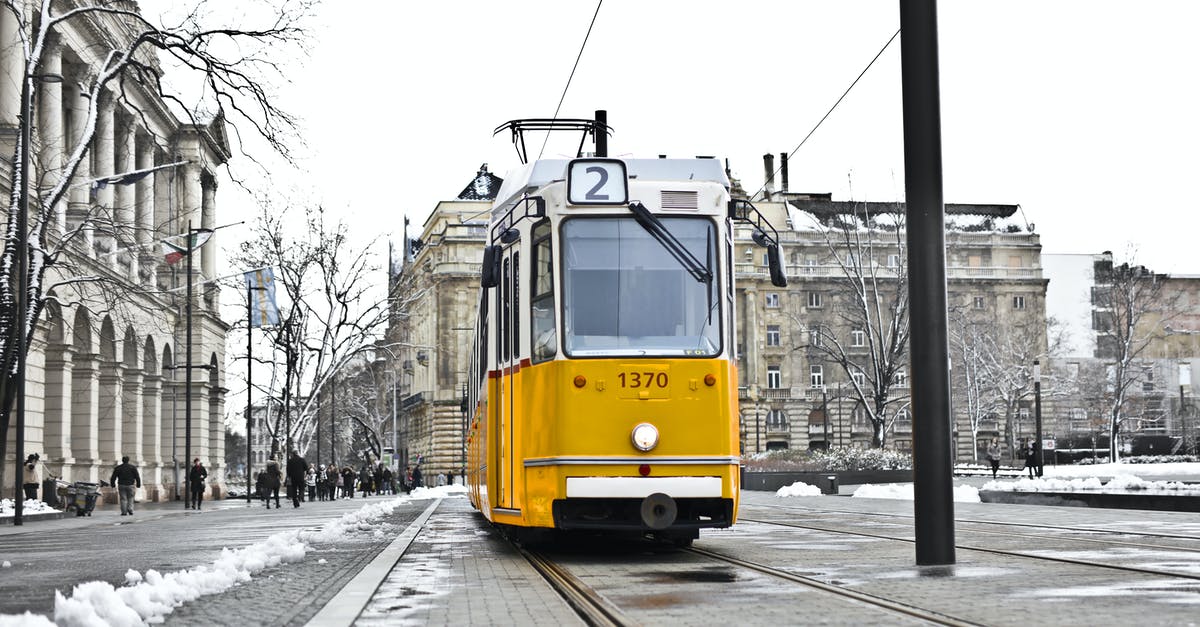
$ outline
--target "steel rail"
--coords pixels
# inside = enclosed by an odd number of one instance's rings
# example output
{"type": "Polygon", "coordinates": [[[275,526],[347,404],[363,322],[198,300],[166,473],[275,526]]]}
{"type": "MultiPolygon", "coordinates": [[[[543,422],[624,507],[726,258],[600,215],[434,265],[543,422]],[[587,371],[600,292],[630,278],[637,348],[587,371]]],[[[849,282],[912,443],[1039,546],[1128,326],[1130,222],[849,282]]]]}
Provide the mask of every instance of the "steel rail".
{"type": "Polygon", "coordinates": [[[586,623],[593,627],[620,627],[639,624],[627,618],[621,611],[611,604],[593,589],[540,553],[526,549],[514,543],[514,547],[586,623]]]}

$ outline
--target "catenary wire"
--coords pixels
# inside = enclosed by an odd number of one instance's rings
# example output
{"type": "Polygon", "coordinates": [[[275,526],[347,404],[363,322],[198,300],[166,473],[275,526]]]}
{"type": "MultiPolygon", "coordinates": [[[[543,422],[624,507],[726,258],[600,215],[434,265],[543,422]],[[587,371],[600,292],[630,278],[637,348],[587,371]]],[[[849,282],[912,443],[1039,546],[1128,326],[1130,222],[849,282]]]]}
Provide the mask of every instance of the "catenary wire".
{"type": "MultiPolygon", "coordinates": [[[[831,107],[809,132],[804,138],[788,155],[789,159],[806,143],[821,125],[832,113],[865,74],[882,55],[900,33],[900,28],[895,32],[831,107]]],[[[754,198],[766,188],[767,183],[765,180],[763,184],[750,198],[754,198]]],[[[782,169],[782,164],[772,172],[772,180],[782,169]]]]}
{"type": "MultiPolygon", "coordinates": [[[[552,120],[556,120],[572,80],[593,28],[600,9],[604,0],[599,0],[588,29],[583,41],[572,69],[555,110],[552,120]]],[[[547,131],[537,158],[540,160],[547,144],[550,131],[547,131]]],[[[597,129],[597,132],[604,132],[604,129],[597,129]]]]}

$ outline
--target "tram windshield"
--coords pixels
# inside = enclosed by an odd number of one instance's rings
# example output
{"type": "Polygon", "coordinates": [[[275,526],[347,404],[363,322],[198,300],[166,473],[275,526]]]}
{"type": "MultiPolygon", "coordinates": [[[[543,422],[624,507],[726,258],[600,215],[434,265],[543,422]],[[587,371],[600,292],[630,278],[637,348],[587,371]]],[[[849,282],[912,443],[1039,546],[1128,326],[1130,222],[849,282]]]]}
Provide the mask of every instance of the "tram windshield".
{"type": "MultiPolygon", "coordinates": [[[[576,218],[565,221],[562,228],[565,352],[572,357],[612,356],[716,356],[721,350],[720,292],[716,280],[700,281],[631,217],[576,218]]],[[[691,217],[659,217],[664,227],[715,276],[717,237],[711,220],[691,217]]]]}

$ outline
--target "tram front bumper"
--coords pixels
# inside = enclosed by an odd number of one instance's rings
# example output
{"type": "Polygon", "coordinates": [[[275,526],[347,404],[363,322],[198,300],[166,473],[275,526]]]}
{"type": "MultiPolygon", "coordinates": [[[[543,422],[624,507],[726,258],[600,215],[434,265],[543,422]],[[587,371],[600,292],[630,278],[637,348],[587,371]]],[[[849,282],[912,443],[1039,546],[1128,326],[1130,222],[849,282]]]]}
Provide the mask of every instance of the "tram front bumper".
{"type": "Polygon", "coordinates": [[[562,529],[590,529],[658,531],[726,527],[733,523],[734,500],[717,497],[683,498],[668,497],[660,492],[639,497],[605,497],[557,499],[553,503],[552,508],[555,527],[562,529]],[[671,507],[662,500],[667,499],[673,504],[674,516],[669,516],[671,507]]]}

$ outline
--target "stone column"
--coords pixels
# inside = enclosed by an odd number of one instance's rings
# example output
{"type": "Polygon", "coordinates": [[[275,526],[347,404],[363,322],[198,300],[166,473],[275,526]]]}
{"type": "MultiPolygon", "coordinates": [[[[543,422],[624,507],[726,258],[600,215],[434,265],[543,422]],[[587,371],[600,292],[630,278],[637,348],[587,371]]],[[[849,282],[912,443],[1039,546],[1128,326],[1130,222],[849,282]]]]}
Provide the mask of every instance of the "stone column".
{"type": "Polygon", "coordinates": [[[179,371],[170,371],[172,380],[163,379],[160,400],[160,447],[162,475],[161,483],[164,487],[164,497],[168,499],[174,495],[176,489],[174,464],[185,456],[180,454],[184,441],[183,418],[183,398],[181,384],[173,379],[178,376],[179,371]]]}
{"type": "Polygon", "coordinates": [[[214,385],[209,388],[208,411],[208,421],[210,429],[210,446],[208,466],[210,470],[209,482],[214,485],[213,498],[223,496],[227,488],[225,481],[226,470],[225,457],[225,446],[224,399],[226,390],[220,386],[214,385]]]}
{"type": "Polygon", "coordinates": [[[0,11],[0,148],[5,159],[11,158],[17,140],[18,118],[20,107],[22,78],[24,71],[24,58],[17,19],[8,9],[0,11]]]}
{"type": "Polygon", "coordinates": [[[159,500],[159,492],[157,488],[163,481],[162,462],[162,446],[161,400],[163,377],[158,374],[147,373],[142,375],[141,402],[143,436],[140,456],[145,473],[142,478],[148,492],[147,497],[151,500],[159,500]]]}
{"type": "MultiPolygon", "coordinates": [[[[178,178],[183,171],[183,167],[175,167],[156,171],[153,177],[153,209],[151,217],[154,226],[153,239],[160,240],[178,233],[181,228],[178,223],[177,216],[172,205],[172,195],[179,191],[178,178]]],[[[162,262],[161,247],[156,245],[152,249],[158,285],[162,289],[173,288],[171,268],[162,262]]],[[[157,151],[153,161],[158,165],[174,162],[170,155],[157,151]]]]}
{"type": "MultiPolygon", "coordinates": [[[[65,92],[66,99],[65,103],[70,120],[69,144],[74,148],[81,144],[88,117],[89,100],[83,97],[83,90],[79,84],[88,79],[84,73],[72,68],[76,71],[67,72],[65,92]]],[[[91,153],[79,162],[68,196],[67,215],[67,230],[79,229],[89,217],[91,209],[90,190],[87,183],[91,178],[91,153]]],[[[78,241],[82,249],[91,252],[94,248],[93,230],[89,228],[83,230],[78,241]]]]}
{"type": "Polygon", "coordinates": [[[101,371],[98,375],[99,390],[98,397],[99,457],[102,464],[116,464],[125,453],[123,447],[123,432],[124,422],[123,418],[122,389],[123,379],[119,364],[100,361],[101,371]]]}
{"type": "Polygon", "coordinates": [[[98,370],[99,354],[76,354],[73,358],[73,367],[71,371],[71,399],[72,432],[71,445],[76,465],[72,480],[97,481],[99,477],[99,422],[98,417],[99,393],[98,370]]]}
{"type": "MultiPolygon", "coordinates": [[[[211,229],[215,228],[215,197],[217,184],[214,178],[210,175],[204,177],[201,212],[202,228],[211,229]]],[[[216,277],[215,267],[217,250],[217,236],[214,232],[210,239],[199,251],[203,280],[210,280],[216,277]]],[[[212,285],[206,285],[202,291],[204,295],[202,302],[209,311],[217,312],[219,305],[217,296],[218,287],[213,283],[212,285]]]]}
{"type": "Polygon", "coordinates": [[[72,450],[72,352],[69,346],[60,345],[48,347],[45,353],[45,445],[46,463],[62,464],[61,477],[71,477],[70,469],[74,462],[72,450]]]}
{"type": "MultiPolygon", "coordinates": [[[[135,222],[135,241],[138,249],[139,283],[148,287],[153,287],[155,276],[156,263],[161,254],[157,247],[152,245],[154,238],[154,223],[156,192],[156,177],[152,173],[136,183],[135,222]]],[[[152,137],[144,134],[139,136],[136,148],[136,169],[140,171],[154,167],[154,161],[156,146],[152,137]]]]}
{"type": "MultiPolygon", "coordinates": [[[[134,244],[135,188],[131,185],[112,185],[114,198],[113,215],[116,250],[127,251],[113,256],[112,263],[131,280],[136,280],[136,251],[129,250],[134,244]]],[[[115,132],[114,174],[125,174],[135,170],[136,140],[136,131],[132,117],[128,115],[114,116],[115,132]]]]}
{"type": "MultiPolygon", "coordinates": [[[[62,175],[65,148],[63,94],[62,82],[40,82],[37,91],[38,119],[37,128],[39,145],[38,158],[40,167],[35,170],[39,178],[30,180],[44,190],[48,190],[59,183],[62,175]]],[[[61,47],[57,35],[52,35],[47,44],[40,70],[41,74],[63,76],[61,47]]],[[[59,203],[50,214],[52,232],[61,235],[65,224],[65,203],[59,203]]]]}
{"type": "MultiPolygon", "coordinates": [[[[115,141],[114,112],[112,97],[107,91],[100,93],[99,111],[93,143],[93,178],[107,177],[114,174],[115,141]]],[[[96,254],[101,255],[115,251],[115,240],[111,223],[114,216],[114,201],[113,186],[107,185],[96,190],[93,200],[98,208],[98,219],[111,224],[102,224],[96,235],[96,254]]]]}
{"type": "Polygon", "coordinates": [[[142,373],[140,369],[126,367],[121,369],[122,375],[122,382],[120,394],[122,427],[120,452],[124,455],[129,455],[133,460],[137,460],[139,467],[146,467],[146,460],[141,457],[145,441],[142,407],[142,373]]]}

